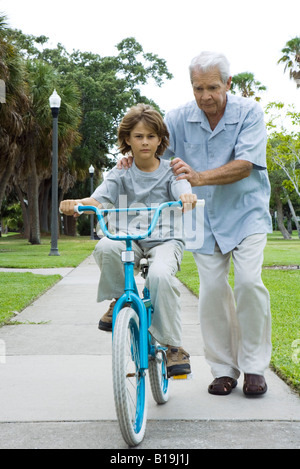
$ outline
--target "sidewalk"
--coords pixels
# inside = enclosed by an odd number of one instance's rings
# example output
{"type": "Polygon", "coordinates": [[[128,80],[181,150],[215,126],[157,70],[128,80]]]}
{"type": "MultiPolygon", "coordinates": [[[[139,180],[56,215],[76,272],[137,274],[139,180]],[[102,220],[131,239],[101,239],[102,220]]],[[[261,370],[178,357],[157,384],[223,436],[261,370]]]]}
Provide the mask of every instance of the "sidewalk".
{"type": "MultiPolygon", "coordinates": [[[[0,449],[63,448],[67,449],[94,448],[122,449],[127,447],[123,441],[117,424],[113,398],[111,364],[111,334],[99,331],[97,327],[99,319],[110,303],[96,304],[96,294],[99,272],[91,256],[78,267],[59,272],[64,276],[60,282],[17,316],[22,325],[6,326],[0,329],[0,344],[4,345],[6,353],[5,360],[0,361],[0,449]]],[[[246,398],[242,391],[243,378],[230,396],[210,396],[206,388],[212,380],[210,371],[204,359],[197,310],[197,299],[181,284],[183,317],[184,346],[191,355],[193,379],[185,381],[171,381],[170,401],[164,406],[157,406],[149,392],[149,406],[146,436],[139,449],[248,448],[300,448],[300,398],[270,370],[266,374],[269,390],[265,396],[254,399],[246,398]]]]}

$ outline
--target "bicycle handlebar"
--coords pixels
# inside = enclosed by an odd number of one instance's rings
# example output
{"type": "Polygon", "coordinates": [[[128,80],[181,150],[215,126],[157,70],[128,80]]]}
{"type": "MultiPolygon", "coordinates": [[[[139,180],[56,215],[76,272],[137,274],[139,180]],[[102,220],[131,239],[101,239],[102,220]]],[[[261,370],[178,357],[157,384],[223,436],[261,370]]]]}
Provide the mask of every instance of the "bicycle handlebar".
{"type": "MultiPolygon", "coordinates": [[[[95,213],[101,228],[104,235],[110,239],[121,240],[139,240],[144,239],[150,236],[156,225],[159,217],[163,209],[170,207],[178,207],[182,208],[183,205],[180,199],[179,201],[166,202],[162,204],[157,207],[144,207],[112,209],[100,209],[94,206],[84,206],[80,204],[74,207],[74,212],[80,214],[84,212],[91,211],[95,213]],[[149,211],[153,211],[155,212],[149,227],[146,232],[138,235],[130,234],[114,234],[108,231],[104,218],[104,217],[110,213],[133,212],[149,211]]],[[[197,200],[197,206],[204,206],[204,200],[197,200]]]]}

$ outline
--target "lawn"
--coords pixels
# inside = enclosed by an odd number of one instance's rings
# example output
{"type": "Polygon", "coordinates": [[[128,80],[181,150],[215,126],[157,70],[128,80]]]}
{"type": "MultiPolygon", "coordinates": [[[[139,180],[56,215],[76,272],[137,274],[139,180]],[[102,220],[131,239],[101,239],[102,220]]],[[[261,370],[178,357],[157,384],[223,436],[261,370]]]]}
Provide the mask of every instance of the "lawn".
{"type": "Polygon", "coordinates": [[[80,263],[93,251],[96,241],[90,240],[89,237],[70,237],[62,236],[58,242],[58,248],[60,256],[49,256],[51,245],[51,241],[50,237],[46,237],[42,238],[41,245],[32,245],[22,238],[18,236],[12,237],[0,237],[0,267],[9,268],[36,268],[75,267],[80,263]]]}
{"type": "MultiPolygon", "coordinates": [[[[96,241],[91,240],[87,237],[74,238],[72,237],[63,237],[58,240],[58,247],[60,256],[49,256],[51,241],[50,237],[42,238],[42,244],[34,246],[30,244],[25,240],[17,236],[0,237],[0,268],[46,268],[69,267],[75,267],[81,263],[93,251],[96,241]]],[[[55,274],[47,276],[30,273],[7,273],[0,272],[0,326],[8,323],[9,320],[14,317],[15,313],[21,311],[37,297],[42,294],[57,282],[61,277],[55,274]]]]}
{"type": "MultiPolygon", "coordinates": [[[[274,233],[268,237],[268,242],[265,251],[264,269],[262,275],[263,280],[270,293],[272,314],[272,336],[273,350],[271,364],[272,368],[287,382],[300,393],[300,273],[300,269],[294,270],[266,268],[272,266],[291,266],[300,265],[300,239],[295,237],[291,240],[284,240],[279,233],[274,233]]],[[[199,279],[196,266],[193,257],[191,253],[186,252],[183,261],[178,277],[195,295],[198,295],[199,289],[199,279]]],[[[234,282],[233,269],[231,268],[229,279],[230,284],[233,288],[234,282]]]]}
{"type": "Polygon", "coordinates": [[[0,273],[0,326],[7,324],[9,320],[31,303],[34,300],[61,279],[61,276],[57,275],[43,276],[45,275],[37,275],[30,273],[0,273]]]}

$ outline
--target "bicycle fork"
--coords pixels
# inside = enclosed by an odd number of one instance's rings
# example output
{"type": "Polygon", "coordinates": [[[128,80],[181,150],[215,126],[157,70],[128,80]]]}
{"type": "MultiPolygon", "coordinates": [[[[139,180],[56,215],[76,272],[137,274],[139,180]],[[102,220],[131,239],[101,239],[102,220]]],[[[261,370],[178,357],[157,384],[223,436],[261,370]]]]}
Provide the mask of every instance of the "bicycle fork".
{"type": "Polygon", "coordinates": [[[140,373],[149,368],[148,367],[148,342],[147,338],[148,334],[148,324],[146,306],[150,301],[150,299],[144,302],[140,299],[134,276],[134,252],[132,248],[132,240],[126,240],[126,251],[122,251],[122,262],[124,263],[125,277],[125,284],[124,293],[116,303],[113,313],[112,331],[114,331],[115,322],[120,311],[125,307],[128,302],[138,315],[140,324],[139,331],[140,353],[140,364],[141,368],[140,373]]]}

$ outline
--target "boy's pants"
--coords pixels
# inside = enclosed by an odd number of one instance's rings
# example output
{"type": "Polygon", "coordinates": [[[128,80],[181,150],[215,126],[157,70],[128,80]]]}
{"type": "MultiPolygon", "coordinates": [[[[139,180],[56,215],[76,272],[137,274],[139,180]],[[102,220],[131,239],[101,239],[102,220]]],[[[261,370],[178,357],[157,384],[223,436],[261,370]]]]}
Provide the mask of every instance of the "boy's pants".
{"type": "Polygon", "coordinates": [[[271,354],[271,319],[269,294],[261,279],[261,269],[263,261],[263,253],[266,243],[266,235],[259,234],[248,237],[230,253],[223,255],[217,245],[213,256],[194,253],[194,257],[198,268],[200,280],[200,298],[199,303],[200,321],[205,350],[205,355],[215,378],[225,376],[237,379],[241,372],[263,375],[270,362],[271,354]],[[234,265],[234,295],[228,281],[231,257],[234,265]]]}
{"type": "MultiPolygon", "coordinates": [[[[168,241],[151,248],[145,248],[141,249],[138,244],[133,242],[133,249],[135,253],[135,266],[138,268],[141,258],[147,258],[149,262],[149,270],[146,285],[150,292],[154,313],[152,317],[152,323],[150,331],[153,336],[160,344],[165,345],[181,346],[182,334],[181,322],[180,293],[175,275],[180,267],[183,249],[182,244],[175,241],[168,241]]],[[[121,260],[121,252],[126,250],[126,243],[122,241],[116,241],[106,238],[102,238],[96,246],[94,253],[95,259],[101,270],[97,301],[111,300],[114,298],[118,298],[123,295],[125,279],[124,272],[124,266],[121,260]]]]}

